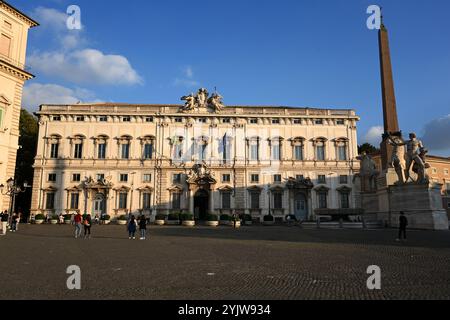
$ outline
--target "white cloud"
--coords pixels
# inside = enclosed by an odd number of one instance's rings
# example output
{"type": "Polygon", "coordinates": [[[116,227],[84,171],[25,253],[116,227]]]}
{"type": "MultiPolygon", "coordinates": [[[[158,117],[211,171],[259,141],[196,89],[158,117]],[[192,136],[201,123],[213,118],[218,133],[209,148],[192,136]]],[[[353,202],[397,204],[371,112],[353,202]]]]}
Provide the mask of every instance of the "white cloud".
{"type": "Polygon", "coordinates": [[[60,31],[66,29],[66,22],[68,17],[66,13],[57,10],[52,8],[41,7],[37,7],[31,15],[40,23],[40,27],[47,29],[47,28],[60,31]]]}
{"type": "Polygon", "coordinates": [[[42,104],[75,104],[78,102],[100,102],[95,97],[94,93],[86,89],[80,88],[72,89],[55,84],[48,84],[32,83],[24,87],[23,96],[23,107],[32,111],[42,104]]]}
{"type": "Polygon", "coordinates": [[[67,81],[80,84],[122,85],[142,84],[143,80],[139,75],[132,67],[128,60],[124,56],[118,55],[107,55],[98,50],[92,49],[75,50],[71,53],[57,52],[46,52],[31,55],[28,59],[28,63],[33,69],[46,75],[61,78],[67,81]]]}
{"type": "Polygon", "coordinates": [[[426,147],[427,148],[432,151],[450,151],[450,114],[441,118],[433,120],[424,126],[424,133],[422,137],[423,142],[426,147]]]}
{"type": "Polygon", "coordinates": [[[378,148],[382,140],[382,136],[384,132],[384,128],[381,126],[374,126],[369,129],[367,133],[363,136],[361,143],[361,144],[365,143],[369,143],[374,146],[378,148]]]}
{"type": "Polygon", "coordinates": [[[180,86],[189,88],[194,87],[196,87],[200,85],[200,83],[194,79],[194,72],[192,67],[191,66],[187,66],[183,68],[182,69],[183,76],[182,77],[178,77],[173,81],[173,85],[176,86],[180,86]]]}

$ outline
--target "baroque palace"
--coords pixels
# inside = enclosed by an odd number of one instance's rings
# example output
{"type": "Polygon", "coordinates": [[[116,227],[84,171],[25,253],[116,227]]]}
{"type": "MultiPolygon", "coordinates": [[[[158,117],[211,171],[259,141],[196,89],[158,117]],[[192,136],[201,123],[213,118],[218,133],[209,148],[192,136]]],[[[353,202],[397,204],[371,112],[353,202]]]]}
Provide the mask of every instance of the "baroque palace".
{"type": "Polygon", "coordinates": [[[257,106],[224,106],[220,95],[216,93],[210,95],[206,89],[200,89],[197,94],[183,97],[184,105],[79,104],[73,105],[42,105],[37,113],[39,120],[39,138],[34,177],[32,213],[56,214],[78,212],[99,215],[145,214],[152,219],[158,214],[168,214],[172,212],[191,212],[199,220],[205,219],[208,213],[249,213],[257,220],[270,213],[278,220],[284,219],[287,214],[293,214],[302,219],[312,219],[316,208],[356,208],[356,192],[352,176],[360,170],[357,158],[357,134],[356,125],[359,118],[353,110],[342,110],[257,106]]]}

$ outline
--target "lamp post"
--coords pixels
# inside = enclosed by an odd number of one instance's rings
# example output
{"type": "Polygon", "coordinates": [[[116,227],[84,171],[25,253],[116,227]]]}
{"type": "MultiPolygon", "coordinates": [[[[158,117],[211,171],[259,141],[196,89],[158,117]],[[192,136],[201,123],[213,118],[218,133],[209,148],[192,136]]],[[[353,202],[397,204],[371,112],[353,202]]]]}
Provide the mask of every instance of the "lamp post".
{"type": "Polygon", "coordinates": [[[9,178],[5,187],[2,183],[0,186],[0,191],[2,195],[7,195],[10,197],[9,216],[8,222],[10,226],[11,225],[13,212],[15,208],[15,201],[16,197],[18,194],[26,192],[26,189],[30,187],[26,181],[23,184],[23,186],[18,186],[13,178],[9,178]]]}

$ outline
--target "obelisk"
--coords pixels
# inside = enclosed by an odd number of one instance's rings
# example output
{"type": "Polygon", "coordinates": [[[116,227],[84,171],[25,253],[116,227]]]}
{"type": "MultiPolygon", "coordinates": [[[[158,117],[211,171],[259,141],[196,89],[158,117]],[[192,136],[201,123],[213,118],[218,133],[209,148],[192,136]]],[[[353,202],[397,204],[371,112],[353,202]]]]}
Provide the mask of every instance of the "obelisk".
{"type": "Polygon", "coordinates": [[[381,151],[382,169],[387,170],[390,166],[390,162],[392,155],[392,147],[388,142],[387,136],[391,133],[399,132],[399,127],[396,106],[396,102],[393,77],[388,35],[388,31],[382,22],[378,35],[379,39],[379,50],[381,74],[383,108],[384,130],[383,140],[380,147],[381,151]]]}

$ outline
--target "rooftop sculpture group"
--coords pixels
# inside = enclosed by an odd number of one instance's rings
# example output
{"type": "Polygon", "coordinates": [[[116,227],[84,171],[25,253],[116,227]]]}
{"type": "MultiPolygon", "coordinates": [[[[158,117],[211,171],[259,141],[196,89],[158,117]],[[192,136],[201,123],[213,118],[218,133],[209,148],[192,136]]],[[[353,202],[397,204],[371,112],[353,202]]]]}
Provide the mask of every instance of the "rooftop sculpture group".
{"type": "Polygon", "coordinates": [[[215,112],[220,112],[225,107],[222,100],[224,98],[216,92],[210,96],[206,88],[200,88],[195,96],[193,93],[187,96],[183,96],[180,100],[186,101],[184,106],[182,109],[183,112],[189,112],[201,109],[205,109],[210,108],[215,112]]]}

